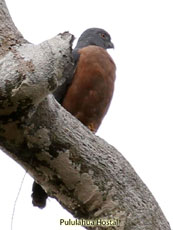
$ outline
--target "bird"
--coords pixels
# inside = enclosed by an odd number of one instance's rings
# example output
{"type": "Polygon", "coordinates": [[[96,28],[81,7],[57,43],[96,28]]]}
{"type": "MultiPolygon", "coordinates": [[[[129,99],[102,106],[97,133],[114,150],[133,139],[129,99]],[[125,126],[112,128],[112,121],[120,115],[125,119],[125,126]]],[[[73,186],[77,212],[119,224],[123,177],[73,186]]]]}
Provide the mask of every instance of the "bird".
{"type": "MultiPolygon", "coordinates": [[[[75,65],[75,70],[72,78],[63,85],[61,90],[54,92],[55,99],[69,112],[94,133],[96,133],[102,121],[108,110],[113,95],[114,89],[114,82],[116,78],[116,66],[111,56],[108,54],[107,49],[115,48],[111,40],[111,37],[108,32],[103,29],[99,28],[89,28],[82,33],[78,40],[75,48],[73,49],[72,54],[75,65]]],[[[47,194],[38,183],[34,182],[32,190],[33,191],[32,196],[33,202],[32,200],[33,205],[40,208],[44,208],[46,204],[47,194]]]]}

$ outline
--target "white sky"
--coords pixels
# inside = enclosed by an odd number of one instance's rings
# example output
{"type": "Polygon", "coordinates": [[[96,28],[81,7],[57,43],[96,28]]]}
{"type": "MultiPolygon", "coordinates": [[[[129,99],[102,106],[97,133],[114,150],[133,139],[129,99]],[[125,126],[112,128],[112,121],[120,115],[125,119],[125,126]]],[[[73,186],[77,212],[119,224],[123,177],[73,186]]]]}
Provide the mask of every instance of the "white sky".
{"type": "MultiPolygon", "coordinates": [[[[54,36],[60,32],[69,31],[77,37],[86,29],[90,27],[98,27],[106,29],[111,35],[116,48],[110,52],[116,63],[117,67],[117,77],[114,96],[110,109],[100,129],[97,134],[118,149],[132,165],[138,174],[153,194],[158,202],[173,229],[173,165],[173,92],[173,34],[172,29],[173,25],[173,2],[170,0],[103,0],[89,0],[85,1],[75,0],[71,1],[65,0],[57,1],[59,0],[6,0],[8,6],[14,21],[16,25],[23,34],[27,40],[36,44],[54,36]]],[[[32,183],[32,178],[28,175],[25,179],[19,199],[16,207],[13,226],[13,230],[27,230],[34,229],[50,230],[65,229],[59,226],[59,218],[69,219],[65,212],[53,199],[49,199],[47,206],[43,211],[32,207],[30,198],[32,183]]],[[[1,214],[0,229],[10,229],[11,216],[15,200],[24,174],[24,170],[6,155],[2,153],[0,157],[1,190],[0,195],[0,210],[1,214]]]]}

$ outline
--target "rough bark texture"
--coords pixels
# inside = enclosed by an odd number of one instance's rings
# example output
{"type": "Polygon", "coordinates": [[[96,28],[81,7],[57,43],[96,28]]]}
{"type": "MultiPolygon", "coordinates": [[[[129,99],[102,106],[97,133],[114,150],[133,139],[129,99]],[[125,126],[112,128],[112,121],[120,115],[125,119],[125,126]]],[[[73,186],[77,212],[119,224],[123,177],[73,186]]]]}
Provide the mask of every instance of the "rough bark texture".
{"type": "MultiPolygon", "coordinates": [[[[112,229],[137,230],[169,230],[170,226],[152,195],[130,165],[118,151],[103,140],[93,134],[77,120],[60,106],[50,93],[57,87],[58,87],[73,73],[73,63],[71,63],[71,44],[74,37],[68,33],[61,34],[49,40],[38,45],[29,44],[22,36],[14,25],[10,17],[4,1],[0,0],[0,75],[1,79],[0,90],[0,144],[4,151],[27,170],[30,175],[40,184],[51,197],[53,197],[75,216],[79,218],[91,219],[102,218],[110,219],[117,218],[120,220],[120,226],[112,229]]],[[[93,229],[100,229],[100,227],[96,227],[93,229]]]]}

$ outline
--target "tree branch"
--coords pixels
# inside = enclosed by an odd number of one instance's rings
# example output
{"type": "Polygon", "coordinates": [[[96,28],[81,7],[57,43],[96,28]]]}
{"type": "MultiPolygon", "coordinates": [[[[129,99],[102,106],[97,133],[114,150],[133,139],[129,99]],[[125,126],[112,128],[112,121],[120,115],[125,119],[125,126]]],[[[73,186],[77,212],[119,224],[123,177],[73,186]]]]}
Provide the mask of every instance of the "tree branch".
{"type": "Polygon", "coordinates": [[[145,185],[137,175],[132,167],[116,149],[92,133],[70,114],[62,108],[50,93],[57,87],[59,87],[73,71],[73,65],[71,62],[71,45],[73,38],[70,34],[66,33],[57,36],[37,46],[26,43],[12,22],[3,0],[0,0],[0,35],[3,39],[3,43],[1,42],[0,74],[1,78],[0,91],[0,145],[7,154],[25,168],[28,172],[45,190],[50,196],[55,198],[59,202],[76,217],[88,219],[103,218],[112,219],[117,217],[120,221],[120,226],[115,229],[136,230],[160,229],[170,230],[170,226],[154,198],[145,185]],[[9,25],[6,31],[2,30],[6,25],[9,25]]]}
{"type": "Polygon", "coordinates": [[[6,4],[4,0],[0,0],[0,38],[0,57],[7,53],[11,46],[12,47],[14,44],[16,47],[17,43],[19,46],[21,43],[25,43],[27,42],[15,26],[12,20],[8,10],[6,6],[6,4]]]}

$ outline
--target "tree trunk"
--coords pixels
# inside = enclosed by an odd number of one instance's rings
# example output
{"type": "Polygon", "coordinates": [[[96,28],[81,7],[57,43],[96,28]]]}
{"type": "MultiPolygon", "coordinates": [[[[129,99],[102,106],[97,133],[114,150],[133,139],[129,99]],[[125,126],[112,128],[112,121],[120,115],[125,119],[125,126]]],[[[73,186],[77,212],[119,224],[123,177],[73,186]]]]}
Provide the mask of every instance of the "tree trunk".
{"type": "MultiPolygon", "coordinates": [[[[92,133],[70,114],[62,108],[60,104],[56,101],[51,93],[62,85],[73,73],[73,64],[71,56],[71,48],[73,36],[67,32],[58,35],[53,38],[38,45],[31,44],[24,39],[13,23],[6,6],[4,0],[0,0],[0,74],[1,78],[0,91],[0,144],[2,149],[12,158],[16,161],[42,186],[49,196],[54,197],[57,201],[77,218],[92,219],[117,219],[118,227],[113,226],[112,229],[136,230],[170,230],[170,227],[161,210],[151,193],[135,172],[128,162],[124,158],[114,147],[108,144],[103,140],[92,133]]],[[[98,226],[93,229],[103,229],[98,226]]]]}

